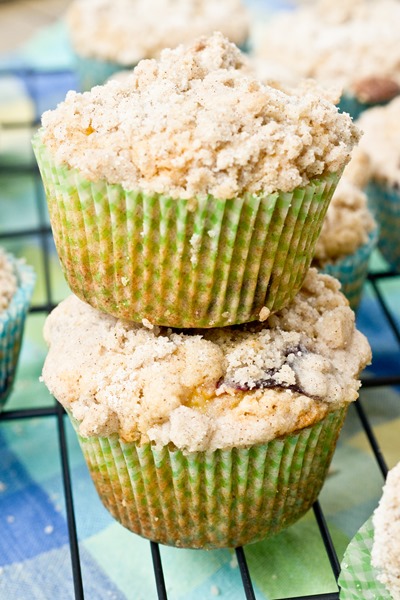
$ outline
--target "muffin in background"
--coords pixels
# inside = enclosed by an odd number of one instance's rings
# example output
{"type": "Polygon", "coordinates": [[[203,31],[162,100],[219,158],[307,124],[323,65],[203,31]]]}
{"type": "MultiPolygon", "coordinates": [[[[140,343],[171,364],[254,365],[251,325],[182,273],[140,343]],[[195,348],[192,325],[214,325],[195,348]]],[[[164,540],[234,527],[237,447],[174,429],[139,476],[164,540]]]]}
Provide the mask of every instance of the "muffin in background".
{"type": "Polygon", "coordinates": [[[27,315],[35,281],[35,277],[32,268],[26,265],[23,260],[17,258],[0,248],[0,411],[1,411],[12,389],[20,351],[26,315],[27,315]]]}
{"type": "Polygon", "coordinates": [[[302,6],[292,11],[279,13],[268,21],[255,43],[255,53],[260,59],[277,61],[301,77],[312,78],[327,85],[337,85],[344,90],[339,107],[356,119],[364,109],[374,105],[387,103],[400,93],[400,47],[398,41],[398,32],[400,28],[400,3],[395,0],[320,0],[315,3],[302,6]]]}
{"type": "Polygon", "coordinates": [[[367,339],[355,329],[354,316],[335,279],[311,269],[292,304],[261,324],[205,330],[178,331],[129,323],[99,312],[72,296],[60,304],[47,319],[44,332],[49,348],[42,375],[46,385],[70,415],[100,499],[115,518],[127,528],[147,538],[170,545],[195,548],[235,547],[270,536],[300,518],[315,500],[322,486],[349,403],[358,397],[358,374],[371,359],[367,339]]]}
{"type": "Polygon", "coordinates": [[[103,84],[113,73],[125,69],[132,69],[140,60],[158,57],[164,48],[171,48],[183,43],[188,44],[201,35],[205,35],[220,31],[238,46],[245,47],[249,32],[249,16],[247,10],[241,0],[161,0],[72,0],[67,12],[66,20],[72,46],[76,56],[76,66],[82,90],[89,90],[95,85],[103,84]]]}
{"type": "Polygon", "coordinates": [[[371,209],[380,228],[378,247],[390,267],[396,271],[400,271],[400,239],[399,235],[400,225],[400,105],[400,98],[396,98],[385,107],[377,107],[369,110],[362,114],[358,123],[364,133],[360,146],[370,159],[371,165],[371,179],[366,189],[371,209]]]}
{"type": "Polygon", "coordinates": [[[368,157],[362,152],[356,151],[335,191],[328,209],[316,247],[312,265],[322,271],[336,278],[341,282],[343,294],[347,297],[353,310],[357,310],[361,297],[363,285],[368,273],[369,260],[378,240],[378,228],[367,205],[367,195],[363,190],[368,182],[370,169],[368,157]]]}
{"type": "Polygon", "coordinates": [[[44,183],[56,246],[71,291],[95,307],[123,319],[176,327],[216,327],[264,319],[290,303],[306,275],[330,198],[360,133],[348,115],[340,115],[332,103],[313,94],[291,95],[261,84],[250,72],[239,50],[218,32],[189,46],[163,51],[160,61],[142,61],[125,82],[112,81],[85,94],[69,93],[64,103],[43,115],[43,126],[33,143],[44,183]]]}

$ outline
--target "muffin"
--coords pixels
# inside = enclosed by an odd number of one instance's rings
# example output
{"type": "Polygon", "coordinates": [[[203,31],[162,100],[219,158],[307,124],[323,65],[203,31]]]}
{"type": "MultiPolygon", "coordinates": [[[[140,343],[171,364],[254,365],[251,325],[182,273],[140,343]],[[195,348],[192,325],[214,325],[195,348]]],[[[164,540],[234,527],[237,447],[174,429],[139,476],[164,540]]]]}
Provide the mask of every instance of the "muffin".
{"type": "Polygon", "coordinates": [[[386,484],[383,489],[383,494],[378,507],[374,513],[373,517],[374,535],[374,541],[372,549],[372,564],[378,571],[378,580],[385,585],[394,600],[400,600],[400,462],[388,473],[386,484]]]}
{"type": "Polygon", "coordinates": [[[22,340],[25,320],[33,290],[35,278],[32,269],[21,260],[17,259],[0,248],[0,409],[1,411],[12,389],[22,340]]]}
{"type": "Polygon", "coordinates": [[[342,283],[342,291],[349,301],[352,309],[356,310],[360,302],[362,290],[368,271],[369,259],[378,239],[378,228],[367,205],[367,196],[363,190],[369,178],[368,158],[365,154],[357,152],[347,167],[330,203],[316,247],[312,265],[337,278],[342,283]],[[361,164],[357,166],[353,165],[357,160],[361,164]]]}
{"type": "Polygon", "coordinates": [[[192,46],[163,51],[160,61],[142,61],[127,80],[109,83],[84,94],[69,93],[65,102],[43,115],[43,127],[33,141],[45,188],[56,246],[71,291],[97,309],[128,320],[182,328],[227,326],[261,319],[289,304],[305,277],[332,193],[359,134],[348,115],[340,115],[333,104],[310,93],[302,96],[288,94],[258,82],[250,72],[239,50],[219,33],[197,40],[192,46]]]}
{"type": "Polygon", "coordinates": [[[400,220],[400,133],[399,129],[400,109],[400,98],[396,98],[385,107],[377,107],[364,112],[359,121],[360,126],[364,132],[361,147],[368,155],[371,162],[371,180],[367,187],[367,192],[372,210],[380,228],[378,247],[385,259],[394,270],[400,271],[400,240],[399,236],[400,220]]]}
{"type": "Polygon", "coordinates": [[[72,295],[59,305],[46,320],[44,335],[50,349],[42,373],[45,384],[70,415],[100,499],[113,516],[125,527],[147,538],[170,545],[195,548],[231,547],[253,542],[273,534],[300,518],[315,500],[322,486],[349,403],[358,398],[358,373],[371,360],[367,339],[355,329],[354,316],[335,279],[311,269],[290,307],[286,308],[262,323],[214,329],[185,331],[127,322],[99,312],[72,295]]]}
{"type": "Polygon", "coordinates": [[[245,47],[249,29],[249,15],[241,0],[179,0],[99,0],[73,0],[69,6],[66,16],[66,21],[72,46],[76,55],[76,65],[82,89],[87,90],[96,85],[103,84],[112,73],[125,69],[132,69],[140,60],[158,57],[162,49],[174,47],[181,43],[188,44],[201,35],[210,34],[214,31],[220,31],[239,46],[245,47]]]}
{"type": "Polygon", "coordinates": [[[363,525],[349,545],[344,555],[339,582],[341,587],[340,600],[357,600],[361,597],[365,600],[400,600],[400,463],[389,471],[380,502],[372,517],[363,525]]]}
{"type": "Polygon", "coordinates": [[[355,118],[365,109],[373,105],[386,103],[400,93],[400,48],[398,42],[398,33],[400,26],[400,4],[395,0],[320,0],[316,3],[300,7],[293,11],[279,13],[267,22],[256,44],[255,53],[262,59],[279,61],[285,68],[295,71],[300,77],[311,77],[323,83],[339,85],[343,90],[340,108],[355,118]]]}

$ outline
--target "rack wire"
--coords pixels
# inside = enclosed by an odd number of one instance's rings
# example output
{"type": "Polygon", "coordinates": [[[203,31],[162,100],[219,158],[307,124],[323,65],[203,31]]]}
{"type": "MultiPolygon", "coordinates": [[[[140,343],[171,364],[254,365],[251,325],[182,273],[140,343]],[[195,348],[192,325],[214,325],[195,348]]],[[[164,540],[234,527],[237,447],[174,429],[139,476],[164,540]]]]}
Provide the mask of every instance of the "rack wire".
{"type": "MultiPolygon", "coordinates": [[[[11,410],[6,408],[0,415],[0,425],[6,422],[38,418],[43,419],[54,417],[57,423],[61,468],[68,529],[71,564],[74,588],[75,600],[84,600],[84,591],[73,495],[69,452],[64,421],[66,417],[64,409],[55,401],[52,406],[11,410]]],[[[0,179],[3,175],[18,177],[25,174],[33,179],[33,189],[32,200],[35,204],[38,218],[38,227],[13,230],[8,232],[0,232],[0,245],[23,238],[33,236],[40,242],[45,292],[45,301],[31,305],[30,313],[47,315],[56,305],[51,278],[49,257],[52,242],[51,231],[44,207],[42,186],[38,169],[32,155],[27,164],[2,164],[0,155],[0,179]]],[[[382,283],[400,276],[392,271],[382,270],[368,275],[369,285],[398,345],[400,346],[400,328],[382,289],[382,283]]],[[[321,505],[318,500],[313,507],[313,511],[333,575],[337,581],[341,569],[337,551],[321,505]]],[[[383,477],[387,475],[387,464],[362,401],[359,399],[354,405],[357,417],[366,436],[383,477]]],[[[160,600],[168,600],[167,590],[159,544],[149,541],[155,581],[156,597],[160,600]]],[[[251,574],[247,563],[245,548],[235,548],[241,579],[244,599],[256,600],[251,574]]],[[[29,84],[31,95],[38,107],[36,84],[38,77],[49,77],[62,76],[63,72],[42,73],[32,70],[20,69],[11,71],[0,70],[0,78],[11,74],[23,77],[29,84]]],[[[400,363],[388,376],[374,376],[369,373],[364,378],[362,387],[378,390],[383,387],[400,385],[400,363]]],[[[286,600],[339,600],[339,591],[331,593],[322,593],[311,596],[296,596],[286,600]]],[[[6,128],[30,127],[33,131],[39,122],[35,119],[29,123],[9,123],[6,128]]]]}

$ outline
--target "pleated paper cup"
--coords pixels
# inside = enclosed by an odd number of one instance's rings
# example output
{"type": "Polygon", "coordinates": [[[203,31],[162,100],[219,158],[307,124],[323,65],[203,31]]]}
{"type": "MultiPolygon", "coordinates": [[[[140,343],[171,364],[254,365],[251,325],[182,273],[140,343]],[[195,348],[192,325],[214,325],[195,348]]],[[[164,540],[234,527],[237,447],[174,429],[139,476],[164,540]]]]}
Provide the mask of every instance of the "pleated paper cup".
{"type": "Polygon", "coordinates": [[[393,270],[400,271],[400,191],[375,181],[371,181],[367,187],[367,193],[371,209],[379,226],[380,230],[378,245],[380,251],[393,270]]]}
{"type": "Polygon", "coordinates": [[[253,321],[269,311],[276,312],[289,304],[300,288],[309,267],[324,216],[340,176],[331,174],[291,193],[276,193],[258,196],[252,195],[221,201],[213,197],[185,200],[124,190],[121,186],[85,180],[76,169],[54,163],[50,153],[36,136],[34,146],[45,188],[56,247],[69,286],[77,296],[95,308],[119,318],[140,322],[145,319],[154,324],[180,328],[198,327],[203,328],[224,326],[253,321]]]}
{"type": "Polygon", "coordinates": [[[363,112],[369,109],[379,106],[384,106],[388,104],[392,99],[393,101],[393,96],[387,99],[380,102],[364,102],[360,101],[357,97],[348,93],[346,93],[341,96],[340,101],[338,106],[340,112],[345,113],[343,112],[349,113],[353,120],[357,120],[363,112]]]}
{"type": "Polygon", "coordinates": [[[374,532],[372,516],[361,528],[350,543],[344,555],[341,567],[341,571],[338,582],[341,588],[340,595],[340,600],[392,600],[392,596],[386,588],[378,579],[378,572],[373,566],[371,560],[371,554],[374,538],[374,532]]]}
{"type": "Polygon", "coordinates": [[[363,287],[368,274],[368,269],[370,257],[376,245],[378,238],[378,228],[374,228],[368,235],[367,241],[352,254],[344,257],[334,262],[325,264],[320,271],[334,277],[340,281],[341,285],[341,290],[348,300],[352,309],[356,311],[360,303],[363,287]]]}
{"type": "Polygon", "coordinates": [[[14,380],[21,346],[26,316],[28,312],[35,281],[35,276],[32,268],[10,254],[6,254],[7,258],[13,266],[15,274],[17,278],[17,288],[6,310],[0,312],[0,411],[1,411],[11,391],[14,380]]]}
{"type": "MultiPolygon", "coordinates": [[[[197,452],[185,454],[174,447],[157,448],[150,444],[123,443],[116,434],[106,438],[78,436],[90,473],[102,503],[116,520],[130,530],[146,538],[171,546],[206,549],[237,546],[255,542],[276,533],[298,520],[310,507],[317,497],[324,481],[347,409],[346,406],[330,414],[316,424],[268,443],[244,449],[217,450],[212,452],[197,452]]],[[[76,431],[79,425],[71,418],[76,431]]]]}

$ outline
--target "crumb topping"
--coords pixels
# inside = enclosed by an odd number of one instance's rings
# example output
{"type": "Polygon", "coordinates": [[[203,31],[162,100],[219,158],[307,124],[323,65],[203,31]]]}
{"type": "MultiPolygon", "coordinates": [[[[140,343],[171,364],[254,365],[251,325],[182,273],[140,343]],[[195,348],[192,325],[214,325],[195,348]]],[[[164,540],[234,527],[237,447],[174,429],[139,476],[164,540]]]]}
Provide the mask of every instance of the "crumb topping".
{"type": "Polygon", "coordinates": [[[371,173],[373,178],[391,186],[400,186],[400,97],[393,100],[385,106],[372,108],[364,112],[360,117],[358,122],[364,133],[360,147],[368,156],[371,162],[371,173]]]}
{"type": "Polygon", "coordinates": [[[375,511],[373,516],[374,532],[374,539],[372,551],[372,563],[379,571],[378,579],[384,584],[389,591],[393,600],[400,600],[400,462],[394,468],[389,471],[386,482],[383,489],[383,494],[378,507],[375,511]]]}
{"type": "Polygon", "coordinates": [[[237,48],[218,32],[207,38],[200,38],[188,48],[181,46],[173,50],[164,50],[159,61],[147,60],[141,62],[125,81],[112,81],[83,94],[70,92],[58,108],[43,115],[41,138],[58,162],[77,168],[90,181],[104,179],[110,183],[120,183],[125,189],[169,195],[174,198],[185,198],[208,194],[220,199],[229,199],[245,193],[270,193],[278,190],[290,191],[327,172],[339,172],[348,161],[352,148],[359,138],[358,130],[348,115],[340,114],[332,103],[313,94],[291,95],[262,84],[249,72],[248,65],[237,48]]]}
{"type": "Polygon", "coordinates": [[[249,29],[249,16],[241,0],[158,0],[93,0],[73,0],[69,6],[66,17],[73,46],[80,55],[119,63],[131,67],[144,58],[156,58],[164,48],[171,48],[183,43],[189,43],[197,37],[219,30],[233,42],[239,45],[245,42],[249,29]]]}
{"type": "Polygon", "coordinates": [[[181,332],[155,326],[151,330],[142,325],[125,322],[99,312],[72,296],[60,304],[47,319],[44,332],[49,349],[43,370],[43,380],[49,389],[80,423],[80,432],[82,436],[107,435],[117,431],[124,441],[152,441],[159,445],[173,444],[186,451],[209,450],[260,443],[317,422],[329,412],[358,397],[358,373],[370,361],[370,348],[364,336],[355,329],[354,316],[336,281],[311,269],[300,292],[290,307],[255,325],[181,332]]]}
{"type": "Polygon", "coordinates": [[[369,162],[365,154],[358,152],[353,157],[346,169],[335,191],[328,209],[316,247],[313,262],[313,266],[321,268],[328,262],[332,262],[352,254],[368,240],[368,234],[377,226],[367,206],[367,196],[362,189],[369,177],[369,162]]]}
{"type": "Polygon", "coordinates": [[[6,255],[4,251],[0,248],[0,312],[6,310],[9,305],[12,298],[16,290],[17,286],[17,281],[12,264],[11,264],[6,255]]]}
{"type": "Polygon", "coordinates": [[[399,93],[395,83],[400,84],[400,47],[398,41],[398,34],[400,27],[400,3],[396,0],[319,0],[317,3],[301,7],[294,11],[279,13],[268,21],[255,51],[261,58],[277,60],[285,67],[293,70],[303,77],[311,77],[323,82],[336,83],[363,101],[374,102],[377,93],[399,93]],[[379,77],[379,81],[372,78],[379,77]]]}

